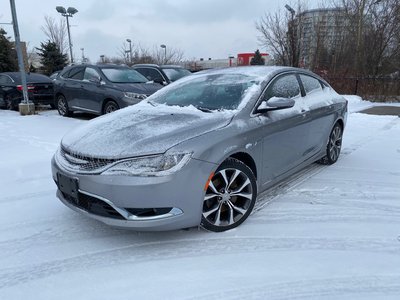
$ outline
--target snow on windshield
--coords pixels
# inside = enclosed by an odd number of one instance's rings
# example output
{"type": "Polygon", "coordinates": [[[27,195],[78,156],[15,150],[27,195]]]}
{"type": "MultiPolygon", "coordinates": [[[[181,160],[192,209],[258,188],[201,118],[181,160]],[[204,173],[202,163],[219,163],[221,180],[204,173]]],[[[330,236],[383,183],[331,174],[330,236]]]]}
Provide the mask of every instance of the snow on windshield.
{"type": "Polygon", "coordinates": [[[192,106],[205,109],[214,110],[235,110],[244,106],[247,102],[255,93],[261,90],[252,86],[260,86],[261,78],[255,76],[240,74],[219,74],[203,74],[182,79],[178,82],[160,91],[149,98],[150,102],[169,105],[186,106],[192,106]]]}

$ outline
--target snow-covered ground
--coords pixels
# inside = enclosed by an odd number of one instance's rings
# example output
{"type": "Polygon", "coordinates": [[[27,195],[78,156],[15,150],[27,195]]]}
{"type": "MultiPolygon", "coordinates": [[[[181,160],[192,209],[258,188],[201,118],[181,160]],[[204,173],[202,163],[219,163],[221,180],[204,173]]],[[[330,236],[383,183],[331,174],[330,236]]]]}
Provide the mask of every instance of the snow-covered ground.
{"type": "Polygon", "coordinates": [[[0,111],[0,299],[257,299],[399,299],[400,291],[400,118],[392,116],[374,116],[354,113],[359,110],[376,104],[362,102],[355,97],[350,97],[350,110],[341,157],[334,166],[313,165],[275,189],[261,196],[256,210],[244,224],[232,231],[216,234],[197,229],[158,233],[141,233],[114,229],[90,219],[85,218],[62,205],[55,195],[56,189],[50,173],[50,160],[62,136],[71,129],[87,121],[60,117],[53,111],[43,112],[36,116],[22,117],[16,112],[0,111]]]}

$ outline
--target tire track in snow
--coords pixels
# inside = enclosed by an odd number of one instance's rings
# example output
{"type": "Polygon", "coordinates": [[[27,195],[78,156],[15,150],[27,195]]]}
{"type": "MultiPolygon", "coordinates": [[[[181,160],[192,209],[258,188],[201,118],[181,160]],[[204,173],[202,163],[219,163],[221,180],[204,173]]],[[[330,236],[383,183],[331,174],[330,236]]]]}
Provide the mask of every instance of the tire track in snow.
{"type": "Polygon", "coordinates": [[[55,190],[54,188],[52,189],[44,190],[39,192],[35,192],[19,194],[17,195],[7,196],[0,198],[0,205],[3,203],[19,201],[27,200],[40,197],[52,195],[56,198],[55,195],[55,190]]]}
{"type": "MultiPolygon", "coordinates": [[[[315,163],[306,167],[302,170],[294,174],[282,182],[271,188],[263,192],[258,196],[257,201],[253,210],[252,213],[253,214],[262,209],[273,201],[274,201],[280,198],[300,185],[310,179],[330,166],[326,165],[322,165],[315,163]]],[[[376,134],[372,134],[366,138],[347,146],[343,149],[342,148],[341,157],[350,155],[354,152],[367,144],[376,138],[376,134]]],[[[400,123],[400,118],[396,118],[391,120],[385,125],[378,129],[378,131],[385,131],[389,130],[400,123]]]]}
{"type": "Polygon", "coordinates": [[[360,299],[359,295],[364,295],[368,299],[373,295],[373,299],[386,299],[387,296],[396,296],[400,294],[400,274],[396,275],[370,276],[329,277],[317,279],[312,278],[308,279],[292,281],[286,281],[274,283],[249,286],[238,288],[231,288],[216,292],[205,293],[191,297],[187,297],[181,298],[186,300],[205,299],[275,299],[279,300],[292,299],[322,299],[326,297],[337,299],[350,299],[355,296],[360,299]]]}
{"type": "Polygon", "coordinates": [[[371,213],[361,214],[356,214],[359,212],[350,212],[343,210],[337,212],[315,211],[311,211],[307,213],[302,213],[304,212],[292,210],[288,211],[270,212],[264,216],[256,216],[250,221],[255,224],[274,224],[278,223],[293,224],[303,224],[304,222],[311,223],[339,223],[343,224],[354,223],[372,223],[393,224],[397,226],[399,222],[400,215],[392,215],[371,213]],[[323,213],[323,215],[319,215],[319,213],[323,213]]]}
{"type": "Polygon", "coordinates": [[[254,237],[218,237],[210,239],[187,239],[152,242],[137,244],[114,248],[96,252],[89,252],[76,256],[48,262],[0,270],[0,289],[13,286],[67,272],[78,272],[124,264],[134,264],[158,260],[169,260],[205,256],[214,256],[218,253],[226,254],[255,253],[278,250],[283,251],[313,251],[317,250],[326,251],[343,251],[376,252],[397,255],[400,251],[400,244],[397,239],[326,239],[322,238],[254,237]]]}

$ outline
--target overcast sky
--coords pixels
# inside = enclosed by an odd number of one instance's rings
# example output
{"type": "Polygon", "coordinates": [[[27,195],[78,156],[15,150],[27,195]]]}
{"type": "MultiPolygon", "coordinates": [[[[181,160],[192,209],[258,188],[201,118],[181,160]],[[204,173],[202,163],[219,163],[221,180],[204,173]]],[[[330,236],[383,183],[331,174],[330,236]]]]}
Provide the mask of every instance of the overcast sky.
{"type": "MultiPolygon", "coordinates": [[[[181,49],[186,59],[213,58],[224,58],[244,52],[253,52],[258,48],[264,52],[257,39],[258,33],[254,25],[266,11],[276,11],[290,1],[252,0],[132,0],[69,0],[15,0],[20,30],[21,39],[29,43],[29,48],[38,47],[46,38],[40,27],[44,25],[44,16],[50,16],[56,18],[61,18],[54,6],[75,7],[79,11],[70,21],[73,46],[75,58],[81,58],[80,48],[84,48],[85,55],[94,62],[98,60],[101,54],[108,56],[118,56],[118,52],[127,38],[131,39],[134,44],[139,44],[148,49],[164,44],[168,47],[181,49]]],[[[8,0],[0,0],[0,24],[11,21],[10,5],[8,0]]],[[[0,25],[7,31],[9,36],[13,36],[12,25],[0,25]]],[[[317,6],[318,0],[307,1],[310,9],[317,6]]]]}

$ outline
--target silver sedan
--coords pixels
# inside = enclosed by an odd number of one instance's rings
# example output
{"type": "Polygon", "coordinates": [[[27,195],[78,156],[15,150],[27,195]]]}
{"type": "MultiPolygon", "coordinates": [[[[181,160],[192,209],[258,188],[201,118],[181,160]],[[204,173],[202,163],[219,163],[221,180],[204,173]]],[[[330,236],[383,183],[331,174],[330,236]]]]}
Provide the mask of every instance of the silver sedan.
{"type": "Polygon", "coordinates": [[[244,222],[253,209],[258,194],[311,163],[334,164],[339,157],[347,113],[347,101],[333,90],[326,81],[314,74],[302,69],[283,67],[243,67],[206,71],[191,75],[178,81],[159,91],[141,103],[93,120],[66,135],[52,161],[52,175],[58,187],[57,196],[68,207],[83,214],[113,226],[143,230],[169,230],[198,226],[216,232],[232,229],[244,222]]]}

